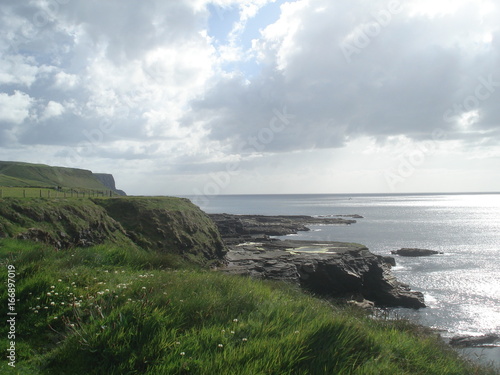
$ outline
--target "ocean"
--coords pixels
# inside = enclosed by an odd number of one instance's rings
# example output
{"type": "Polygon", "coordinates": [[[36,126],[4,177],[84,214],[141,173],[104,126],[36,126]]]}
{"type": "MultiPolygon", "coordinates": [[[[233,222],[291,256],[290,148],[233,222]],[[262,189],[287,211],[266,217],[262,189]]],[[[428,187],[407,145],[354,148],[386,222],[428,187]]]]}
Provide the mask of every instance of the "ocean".
{"type": "MultiPolygon", "coordinates": [[[[294,239],[354,242],[364,244],[375,254],[390,255],[392,250],[409,247],[437,250],[444,254],[427,257],[409,258],[395,256],[397,263],[392,272],[399,280],[408,284],[414,290],[423,292],[428,307],[420,310],[402,309],[392,309],[391,314],[410,319],[420,324],[439,330],[444,338],[459,335],[480,335],[488,333],[500,333],[500,194],[428,194],[396,195],[374,194],[370,195],[229,195],[209,196],[197,202],[206,213],[282,215],[303,215],[320,216],[357,214],[363,216],[356,224],[339,226],[325,225],[310,225],[311,231],[292,235],[294,239]]],[[[500,348],[490,349],[467,349],[466,354],[487,361],[494,361],[500,365],[500,348]]]]}

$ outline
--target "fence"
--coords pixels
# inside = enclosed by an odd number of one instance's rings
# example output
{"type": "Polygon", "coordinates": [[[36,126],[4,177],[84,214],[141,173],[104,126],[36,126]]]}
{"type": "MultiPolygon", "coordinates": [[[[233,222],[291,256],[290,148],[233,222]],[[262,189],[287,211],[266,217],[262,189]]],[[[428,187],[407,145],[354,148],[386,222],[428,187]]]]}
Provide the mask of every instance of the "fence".
{"type": "Polygon", "coordinates": [[[22,188],[0,187],[0,198],[10,197],[25,198],[73,198],[106,197],[116,196],[117,194],[110,190],[102,190],[82,189],[78,190],[74,189],[61,189],[39,188],[22,188]]]}

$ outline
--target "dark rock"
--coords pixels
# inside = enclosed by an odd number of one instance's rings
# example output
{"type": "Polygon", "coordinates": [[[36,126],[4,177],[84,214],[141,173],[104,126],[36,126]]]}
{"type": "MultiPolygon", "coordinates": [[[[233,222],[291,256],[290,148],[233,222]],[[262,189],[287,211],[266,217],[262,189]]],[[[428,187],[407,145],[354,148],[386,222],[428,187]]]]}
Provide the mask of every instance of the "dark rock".
{"type": "Polygon", "coordinates": [[[438,251],[432,250],[413,248],[404,248],[395,251],[391,251],[392,254],[395,254],[400,256],[413,257],[427,256],[439,254],[443,254],[444,253],[438,251]]]}
{"type": "Polygon", "coordinates": [[[449,344],[455,347],[472,347],[491,346],[500,340],[500,336],[497,334],[485,334],[487,335],[475,336],[456,336],[450,339],[449,344]]]}
{"type": "Polygon", "coordinates": [[[381,259],[388,265],[392,267],[392,266],[396,266],[396,262],[394,257],[388,256],[381,256],[381,259]]]}
{"type": "Polygon", "coordinates": [[[112,174],[102,173],[92,173],[92,175],[104,185],[111,190],[119,195],[123,196],[127,196],[125,192],[116,188],[116,186],[114,178],[112,174]]]}
{"type": "Polygon", "coordinates": [[[369,300],[380,306],[400,306],[414,308],[425,307],[422,293],[410,291],[408,286],[397,281],[390,272],[391,264],[395,264],[394,258],[378,256],[372,253],[364,246],[359,244],[323,241],[319,243],[311,241],[301,241],[270,239],[269,235],[283,235],[310,229],[305,226],[311,224],[352,224],[356,221],[335,217],[239,215],[219,214],[209,215],[218,227],[223,239],[230,250],[226,256],[227,266],[221,270],[228,273],[246,275],[257,278],[291,282],[312,292],[320,295],[350,300],[355,296],[360,296],[361,300],[369,300]]]}
{"type": "Polygon", "coordinates": [[[413,292],[405,285],[397,281],[391,274],[386,262],[361,245],[349,244],[334,242],[324,242],[320,244],[306,241],[279,241],[283,243],[275,243],[270,248],[268,244],[245,244],[238,246],[234,246],[226,256],[228,263],[223,272],[246,275],[257,278],[285,281],[293,283],[319,295],[345,299],[351,299],[355,295],[371,301],[380,306],[400,306],[414,308],[425,307],[422,294],[418,292],[413,292]],[[301,251],[306,245],[308,249],[316,247],[321,252],[301,251]]]}
{"type": "Polygon", "coordinates": [[[336,217],[315,217],[300,215],[282,215],[274,216],[252,215],[213,214],[212,214],[209,214],[210,218],[216,223],[223,238],[228,242],[233,242],[238,243],[237,239],[246,236],[258,235],[277,236],[282,236],[296,233],[299,231],[309,231],[306,225],[319,224],[328,224],[332,225],[347,224],[353,224],[357,221],[336,217]]]}

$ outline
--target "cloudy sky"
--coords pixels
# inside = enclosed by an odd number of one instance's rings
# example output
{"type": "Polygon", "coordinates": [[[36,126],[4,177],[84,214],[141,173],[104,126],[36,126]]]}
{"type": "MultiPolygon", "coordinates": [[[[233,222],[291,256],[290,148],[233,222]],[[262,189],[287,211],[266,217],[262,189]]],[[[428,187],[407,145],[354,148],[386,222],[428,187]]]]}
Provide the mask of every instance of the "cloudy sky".
{"type": "Polygon", "coordinates": [[[266,193],[358,193],[500,191],[500,13],[497,1],[465,0],[292,0],[142,0],[0,0],[0,160],[14,160],[88,169],[114,174],[118,186],[130,194],[163,195],[266,193]]]}

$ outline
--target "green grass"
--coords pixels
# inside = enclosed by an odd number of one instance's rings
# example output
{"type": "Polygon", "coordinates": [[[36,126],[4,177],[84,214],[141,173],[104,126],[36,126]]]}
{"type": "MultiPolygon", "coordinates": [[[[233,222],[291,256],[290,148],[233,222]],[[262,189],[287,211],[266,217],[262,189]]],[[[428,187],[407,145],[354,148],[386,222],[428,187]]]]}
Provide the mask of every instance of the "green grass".
{"type": "MultiPolygon", "coordinates": [[[[333,306],[325,301],[309,296],[286,284],[263,282],[188,267],[174,255],[111,244],[60,251],[38,243],[3,238],[0,242],[0,279],[7,280],[7,265],[15,265],[18,322],[16,328],[17,372],[13,371],[2,361],[2,373],[53,374],[216,374],[224,375],[295,374],[495,374],[493,370],[466,363],[443,345],[439,339],[404,321],[374,320],[355,310],[333,306]]],[[[7,325],[0,326],[0,346],[7,347],[7,325]]],[[[7,306],[6,292],[4,287],[0,294],[0,305],[7,306]]]]}
{"type": "Polygon", "coordinates": [[[94,189],[106,190],[106,187],[93,175],[91,171],[87,170],[72,168],[56,167],[40,164],[34,164],[18,162],[0,161],[0,186],[25,187],[49,187],[60,186],[69,188],[94,189]]]}
{"type": "Polygon", "coordinates": [[[64,188],[59,190],[53,188],[15,187],[10,187],[2,186],[0,182],[0,198],[77,198],[102,197],[117,196],[117,194],[113,192],[110,193],[109,189],[105,190],[79,189],[64,188]]]}

